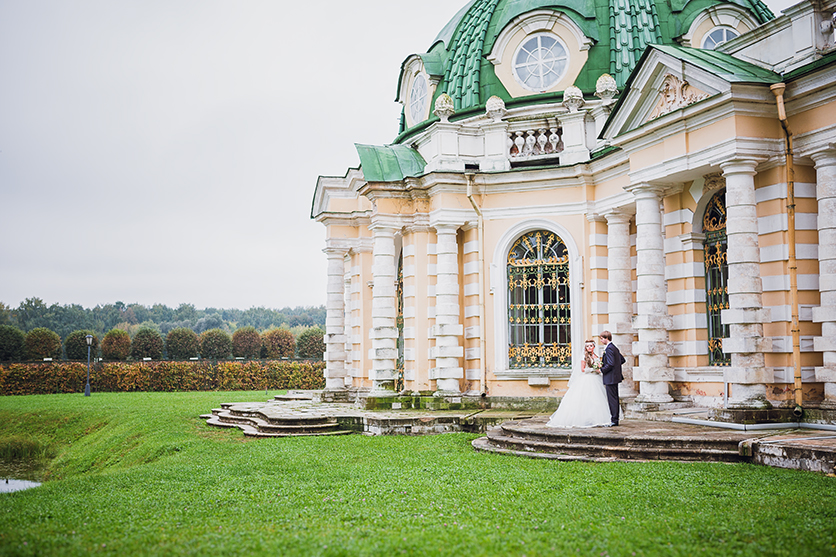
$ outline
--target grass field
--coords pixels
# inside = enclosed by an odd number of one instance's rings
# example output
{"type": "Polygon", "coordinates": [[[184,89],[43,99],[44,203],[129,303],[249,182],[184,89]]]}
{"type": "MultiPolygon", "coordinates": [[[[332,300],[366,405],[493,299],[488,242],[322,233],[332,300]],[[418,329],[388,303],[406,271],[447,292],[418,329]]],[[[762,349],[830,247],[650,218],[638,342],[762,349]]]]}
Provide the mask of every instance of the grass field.
{"type": "Polygon", "coordinates": [[[357,435],[319,438],[249,439],[236,430],[211,429],[197,417],[224,402],[266,400],[264,391],[239,393],[105,393],[86,398],[80,395],[52,395],[0,398],[0,452],[21,450],[51,458],[42,488],[0,495],[0,555],[451,555],[537,555],[642,556],[741,555],[836,556],[836,479],[822,475],[750,465],[698,463],[562,463],[477,453],[469,446],[474,435],[453,434],[419,437],[368,437],[357,435]]]}

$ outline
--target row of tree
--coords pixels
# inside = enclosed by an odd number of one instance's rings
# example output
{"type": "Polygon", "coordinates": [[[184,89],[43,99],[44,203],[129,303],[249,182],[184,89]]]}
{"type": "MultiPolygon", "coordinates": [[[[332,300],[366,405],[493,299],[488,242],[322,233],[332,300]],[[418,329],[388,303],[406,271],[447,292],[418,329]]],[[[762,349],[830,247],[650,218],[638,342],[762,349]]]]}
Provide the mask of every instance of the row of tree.
{"type": "Polygon", "coordinates": [[[322,359],[325,349],[322,329],[315,327],[305,328],[297,335],[285,328],[271,328],[260,333],[252,326],[238,328],[232,335],[220,328],[210,329],[199,335],[191,329],[183,327],[172,329],[164,338],[157,329],[150,327],[140,327],[132,337],[126,330],[113,328],[104,335],[100,344],[98,334],[89,330],[76,330],[67,335],[63,342],[57,333],[47,328],[37,327],[25,333],[20,329],[11,325],[0,325],[0,361],[12,361],[54,359],[84,360],[88,357],[119,361],[153,359],[187,360],[199,357],[216,360],[232,358],[261,359],[293,358],[322,359]],[[86,342],[89,335],[92,343],[86,342]]]}
{"type": "Polygon", "coordinates": [[[240,328],[249,326],[261,331],[273,328],[317,327],[325,329],[325,306],[286,308],[278,310],[261,307],[246,310],[209,308],[198,310],[191,304],[181,304],[175,309],[162,304],[155,304],[150,307],[135,303],[127,304],[120,302],[88,308],[75,304],[70,305],[46,304],[39,298],[28,298],[15,309],[0,302],[0,324],[12,325],[25,332],[38,328],[46,328],[56,332],[61,338],[65,338],[72,332],[78,330],[90,330],[100,337],[114,328],[126,330],[137,329],[141,326],[155,328],[163,337],[175,328],[189,328],[199,334],[211,329],[221,329],[231,333],[240,328]]]}

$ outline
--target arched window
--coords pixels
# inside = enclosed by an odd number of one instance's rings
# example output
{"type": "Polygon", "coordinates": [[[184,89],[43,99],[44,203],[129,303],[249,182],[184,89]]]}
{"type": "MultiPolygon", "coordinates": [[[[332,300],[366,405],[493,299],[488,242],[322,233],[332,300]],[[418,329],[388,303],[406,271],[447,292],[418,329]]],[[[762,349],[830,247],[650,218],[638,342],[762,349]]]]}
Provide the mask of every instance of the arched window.
{"type": "Polygon", "coordinates": [[[706,208],[703,220],[703,231],[705,235],[704,247],[706,298],[707,303],[708,325],[709,363],[713,366],[730,366],[730,357],[722,351],[722,338],[729,338],[729,327],[721,322],[721,310],[729,308],[726,221],[725,189],[714,195],[706,208]]]}
{"type": "Polygon", "coordinates": [[[720,26],[714,28],[705,35],[702,42],[702,48],[712,50],[718,46],[732,39],[736,38],[739,34],[736,30],[729,27],[720,26]]]}
{"type": "Polygon", "coordinates": [[[539,33],[521,44],[515,55],[513,69],[515,77],[524,88],[534,92],[546,91],[558,82],[563,76],[568,65],[569,58],[567,49],[556,35],[549,33],[539,33]]]}
{"type": "Polygon", "coordinates": [[[509,252],[507,266],[509,295],[508,299],[509,333],[509,367],[513,369],[540,367],[571,367],[571,314],[568,252],[565,244],[555,233],[544,230],[537,230],[525,234],[516,241],[509,252]]]}
{"type": "Polygon", "coordinates": [[[414,123],[420,122],[424,120],[426,111],[428,92],[428,86],[427,81],[423,74],[418,73],[415,77],[413,81],[409,99],[410,110],[410,114],[414,123]]]}

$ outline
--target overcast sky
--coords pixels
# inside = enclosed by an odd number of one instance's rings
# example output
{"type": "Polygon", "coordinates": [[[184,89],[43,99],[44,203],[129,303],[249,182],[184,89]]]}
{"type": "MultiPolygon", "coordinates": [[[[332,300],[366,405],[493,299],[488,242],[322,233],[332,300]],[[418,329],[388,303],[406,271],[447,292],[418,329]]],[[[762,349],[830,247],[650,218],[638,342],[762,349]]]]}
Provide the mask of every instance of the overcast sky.
{"type": "MultiPolygon", "coordinates": [[[[422,52],[467,0],[322,0],[316,3],[273,0],[0,0],[0,301],[14,308],[27,297],[41,297],[46,303],[94,305],[116,302],[234,308],[318,305],[325,303],[324,227],[308,218],[317,175],[340,175],[360,163],[353,143],[387,144],[396,136],[401,106],[394,102],[400,64],[409,53],[422,52]]],[[[792,2],[766,2],[776,13],[792,2]]]]}

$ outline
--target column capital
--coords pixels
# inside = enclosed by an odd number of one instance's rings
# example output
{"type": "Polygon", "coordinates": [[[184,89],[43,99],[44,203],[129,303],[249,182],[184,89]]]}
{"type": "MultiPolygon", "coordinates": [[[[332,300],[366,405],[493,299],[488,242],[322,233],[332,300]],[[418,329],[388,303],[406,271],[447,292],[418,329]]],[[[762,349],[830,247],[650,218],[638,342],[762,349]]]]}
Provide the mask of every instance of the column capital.
{"type": "Polygon", "coordinates": [[[346,247],[338,246],[329,246],[322,249],[322,252],[326,254],[330,258],[344,258],[348,253],[350,248],[346,247]]]}
{"type": "Polygon", "coordinates": [[[374,222],[368,227],[373,233],[375,237],[384,236],[389,236],[394,237],[395,234],[401,230],[401,227],[392,225],[387,223],[374,222]]]}
{"type": "Polygon", "coordinates": [[[661,198],[667,188],[665,185],[653,184],[645,182],[641,182],[636,184],[632,184],[624,188],[627,191],[631,193],[638,199],[645,199],[651,197],[661,198]]]}
{"type": "Polygon", "coordinates": [[[756,167],[761,161],[755,158],[736,158],[722,161],[719,164],[724,176],[728,176],[732,174],[745,174],[752,175],[756,174],[756,167]]]}
{"type": "Polygon", "coordinates": [[[629,224],[633,218],[633,214],[618,210],[612,210],[607,212],[603,215],[608,225],[629,224]]]}
{"type": "Polygon", "coordinates": [[[836,143],[830,143],[815,150],[809,153],[810,158],[814,161],[816,170],[817,169],[824,167],[836,165],[836,143]]]}
{"type": "Polygon", "coordinates": [[[437,222],[437,223],[432,224],[432,228],[436,229],[436,233],[456,233],[457,231],[462,225],[458,223],[437,222]]]}

